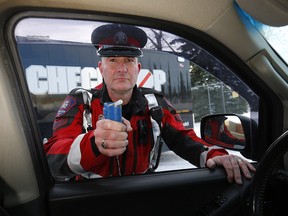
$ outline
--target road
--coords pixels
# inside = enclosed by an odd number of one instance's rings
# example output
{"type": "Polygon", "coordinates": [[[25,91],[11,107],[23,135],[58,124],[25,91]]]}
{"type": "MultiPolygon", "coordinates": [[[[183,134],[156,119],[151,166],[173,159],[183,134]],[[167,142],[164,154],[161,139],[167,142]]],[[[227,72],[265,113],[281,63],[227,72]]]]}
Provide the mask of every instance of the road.
{"type": "MultiPolygon", "coordinates": [[[[158,172],[163,171],[172,170],[185,169],[192,168],[196,168],[196,167],[180,157],[173,152],[171,151],[166,151],[161,154],[161,157],[159,165],[156,171],[158,172]]],[[[194,128],[195,131],[198,136],[201,137],[200,134],[200,123],[195,123],[194,128]]],[[[234,154],[251,162],[251,160],[245,158],[239,153],[241,152],[227,150],[230,154],[234,154]]]]}
{"type": "Polygon", "coordinates": [[[181,158],[171,151],[167,151],[167,152],[162,153],[158,168],[157,167],[157,172],[161,171],[174,170],[192,168],[196,168],[195,166],[191,164],[187,161],[181,158]]]}

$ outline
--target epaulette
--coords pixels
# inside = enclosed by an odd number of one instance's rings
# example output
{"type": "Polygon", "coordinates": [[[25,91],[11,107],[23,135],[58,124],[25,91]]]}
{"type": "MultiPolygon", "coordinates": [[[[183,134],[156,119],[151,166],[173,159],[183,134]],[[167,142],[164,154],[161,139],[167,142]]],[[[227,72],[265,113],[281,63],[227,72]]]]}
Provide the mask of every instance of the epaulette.
{"type": "Polygon", "coordinates": [[[78,90],[84,90],[88,92],[97,97],[98,95],[99,97],[101,89],[92,88],[90,89],[81,88],[79,87],[80,88],[75,88],[70,91],[69,95],[70,95],[74,96],[78,94],[76,93],[80,91],[78,90]]]}
{"type": "Polygon", "coordinates": [[[72,89],[69,93],[69,95],[75,95],[78,90],[82,89],[85,90],[82,88],[76,88],[72,89]]]}

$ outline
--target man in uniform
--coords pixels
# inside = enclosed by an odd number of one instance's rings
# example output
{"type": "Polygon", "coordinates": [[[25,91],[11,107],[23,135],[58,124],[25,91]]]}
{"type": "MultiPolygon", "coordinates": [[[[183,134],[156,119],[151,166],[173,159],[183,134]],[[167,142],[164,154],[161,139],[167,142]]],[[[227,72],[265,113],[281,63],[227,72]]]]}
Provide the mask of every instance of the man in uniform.
{"type": "Polygon", "coordinates": [[[142,56],[142,49],[147,41],[147,34],[141,29],[133,26],[118,24],[109,24],[98,27],[94,30],[91,37],[92,42],[97,50],[97,54],[101,57],[98,66],[103,78],[103,84],[91,90],[76,89],[71,91],[60,108],[54,122],[53,135],[45,145],[45,149],[52,174],[56,178],[77,178],[92,178],[147,173],[151,168],[151,159],[154,153],[157,138],[160,134],[167,146],[178,155],[196,166],[213,168],[217,165],[225,168],[229,182],[235,181],[241,185],[241,172],[246,178],[251,179],[250,171],[256,170],[251,164],[233,155],[229,155],[226,150],[206,143],[196,135],[193,129],[185,129],[182,120],[174,108],[160,92],[146,88],[138,88],[136,84],[138,74],[141,68],[138,58],[142,56]],[[105,102],[115,102],[120,100],[122,101],[122,122],[115,121],[103,118],[103,106],[105,102]],[[152,117],[152,107],[160,107],[163,115],[158,124],[152,117]],[[83,122],[88,122],[88,127],[83,128],[83,122]]]}

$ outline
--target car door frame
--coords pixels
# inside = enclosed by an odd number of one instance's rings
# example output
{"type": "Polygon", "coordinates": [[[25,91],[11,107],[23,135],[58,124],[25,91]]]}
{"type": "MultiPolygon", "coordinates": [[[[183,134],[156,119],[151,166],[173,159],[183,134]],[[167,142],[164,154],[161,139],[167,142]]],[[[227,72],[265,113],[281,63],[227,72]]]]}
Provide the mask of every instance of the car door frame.
{"type": "MultiPolygon", "coordinates": [[[[68,214],[75,215],[79,213],[95,213],[116,212],[131,214],[139,213],[139,209],[145,213],[158,209],[162,211],[161,200],[170,205],[173,201],[172,210],[166,209],[167,213],[177,211],[196,212],[207,206],[214,205],[220,194],[233,198],[222,204],[220,209],[214,211],[214,215],[229,213],[247,192],[250,183],[245,181],[243,188],[236,185],[230,185],[227,181],[225,171],[219,167],[215,170],[204,169],[173,171],[144,175],[123,177],[119,178],[99,179],[81,182],[55,182],[50,174],[40,138],[40,134],[30,97],[27,93],[28,88],[18,59],[14,57],[17,56],[14,39],[10,37],[14,27],[11,24],[5,39],[10,45],[5,48],[11,56],[9,62],[12,82],[16,86],[14,94],[18,99],[17,108],[22,111],[20,125],[25,129],[22,138],[26,140],[32,160],[39,192],[39,196],[33,200],[22,205],[9,207],[7,211],[14,215],[19,215],[24,209],[28,209],[30,215],[59,215],[68,214]],[[116,203],[109,203],[111,198],[116,203]],[[113,209],[115,205],[117,210],[113,209]]],[[[237,72],[244,70],[247,77],[240,77],[256,88],[263,89],[263,101],[265,105],[270,103],[274,95],[260,80],[256,84],[249,75],[251,69],[245,64],[231,51],[211,37],[191,28],[175,23],[170,23],[165,21],[118,14],[102,13],[92,14],[95,19],[109,21],[116,21],[147,26],[160,27],[164,30],[168,30],[172,32],[177,32],[178,35],[194,41],[221,59],[237,72]],[[266,98],[265,94],[270,95],[266,98]]],[[[8,12],[12,15],[16,12],[24,11],[24,15],[20,14],[13,18],[14,23],[21,17],[38,15],[46,11],[34,11],[26,12],[27,8],[18,8],[8,12]]],[[[82,15],[82,11],[73,11],[70,17],[91,19],[91,14],[82,15]]],[[[265,143],[274,138],[279,131],[271,130],[273,134],[265,143]]],[[[262,113],[276,109],[268,105],[262,113]]],[[[269,126],[263,126],[260,130],[269,131],[269,126]]],[[[69,13],[63,13],[63,17],[69,17],[69,13]]],[[[48,16],[54,17],[53,12],[48,16]]],[[[279,105],[279,100],[274,99],[279,105]]],[[[281,120],[281,115],[276,119],[281,120]]]]}

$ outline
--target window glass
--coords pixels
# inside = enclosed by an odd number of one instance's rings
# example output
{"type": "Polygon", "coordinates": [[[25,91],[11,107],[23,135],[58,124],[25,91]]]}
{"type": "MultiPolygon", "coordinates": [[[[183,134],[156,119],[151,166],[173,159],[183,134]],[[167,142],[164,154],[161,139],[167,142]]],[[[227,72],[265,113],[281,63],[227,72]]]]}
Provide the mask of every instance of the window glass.
{"type": "MultiPolygon", "coordinates": [[[[153,88],[163,93],[172,104],[180,115],[186,128],[194,128],[196,134],[200,137],[200,119],[207,114],[226,113],[233,113],[248,116],[258,120],[258,110],[259,100],[257,95],[228,68],[217,59],[197,45],[192,42],[173,34],[156,29],[140,27],[147,33],[149,39],[143,50],[144,56],[138,59],[142,65],[137,82],[137,86],[153,88]]],[[[15,30],[15,36],[22,64],[41,133],[41,137],[44,143],[52,136],[52,128],[54,119],[66,96],[72,89],[79,87],[90,89],[102,83],[102,78],[97,65],[99,58],[94,47],[91,43],[91,33],[96,27],[107,23],[90,21],[40,18],[27,18],[18,23],[15,30]]],[[[165,144],[162,149],[161,160],[157,171],[171,170],[196,167],[172,153],[165,144]]]]}
{"type": "Polygon", "coordinates": [[[261,34],[270,45],[277,53],[287,65],[288,63],[288,26],[278,26],[280,27],[274,26],[269,26],[262,23],[252,17],[246,13],[242,10],[240,10],[248,19],[253,25],[261,34]]]}

